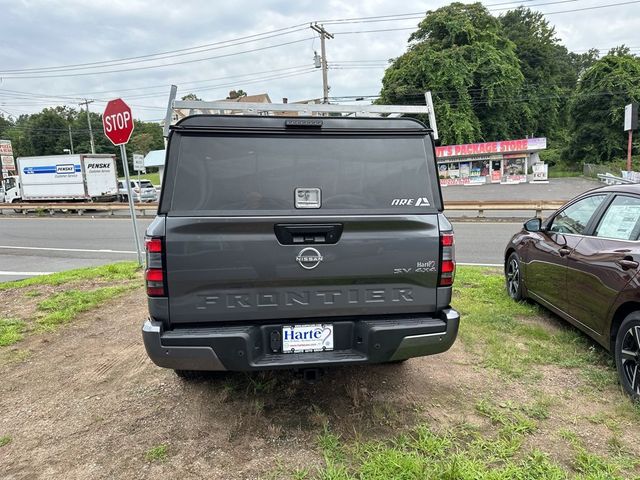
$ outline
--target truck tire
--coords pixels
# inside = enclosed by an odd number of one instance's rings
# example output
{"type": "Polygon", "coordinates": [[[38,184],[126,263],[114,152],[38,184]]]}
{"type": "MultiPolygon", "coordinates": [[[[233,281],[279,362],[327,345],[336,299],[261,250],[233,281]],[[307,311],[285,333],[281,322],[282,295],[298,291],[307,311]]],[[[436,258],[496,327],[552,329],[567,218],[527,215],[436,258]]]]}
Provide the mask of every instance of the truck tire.
{"type": "Polygon", "coordinates": [[[202,378],[205,372],[193,370],[174,370],[175,374],[181,379],[186,381],[190,381],[202,378]]]}

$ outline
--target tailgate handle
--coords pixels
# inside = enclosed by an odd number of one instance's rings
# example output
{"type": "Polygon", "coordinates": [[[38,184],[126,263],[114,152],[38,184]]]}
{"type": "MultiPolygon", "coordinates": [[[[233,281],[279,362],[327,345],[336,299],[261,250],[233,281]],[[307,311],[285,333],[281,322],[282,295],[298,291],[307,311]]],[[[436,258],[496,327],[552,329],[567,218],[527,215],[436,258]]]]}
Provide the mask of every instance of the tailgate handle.
{"type": "Polygon", "coordinates": [[[278,224],[274,225],[274,232],[279,242],[284,245],[305,244],[333,244],[337,243],[341,236],[343,229],[343,224],[278,224]]]}

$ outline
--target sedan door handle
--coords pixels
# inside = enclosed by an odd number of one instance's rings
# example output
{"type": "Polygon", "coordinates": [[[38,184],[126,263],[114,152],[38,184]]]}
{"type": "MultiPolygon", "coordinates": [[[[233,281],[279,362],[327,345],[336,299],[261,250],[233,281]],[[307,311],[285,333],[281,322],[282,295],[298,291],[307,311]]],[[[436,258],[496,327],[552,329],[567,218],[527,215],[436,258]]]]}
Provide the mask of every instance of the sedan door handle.
{"type": "Polygon", "coordinates": [[[629,259],[623,259],[618,261],[618,263],[622,268],[624,270],[634,269],[638,269],[639,265],[640,265],[639,262],[629,259]]]}
{"type": "Polygon", "coordinates": [[[563,257],[570,254],[571,253],[571,249],[567,247],[563,247],[559,249],[558,252],[561,257],[563,257]]]}

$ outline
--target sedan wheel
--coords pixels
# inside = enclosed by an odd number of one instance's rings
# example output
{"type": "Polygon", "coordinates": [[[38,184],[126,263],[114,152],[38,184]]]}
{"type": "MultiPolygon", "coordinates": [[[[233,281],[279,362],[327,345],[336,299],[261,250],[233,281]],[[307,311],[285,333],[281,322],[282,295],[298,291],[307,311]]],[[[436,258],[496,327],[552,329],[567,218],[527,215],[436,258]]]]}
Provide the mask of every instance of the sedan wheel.
{"type": "Polygon", "coordinates": [[[621,326],[616,339],[615,355],[616,359],[616,363],[621,383],[626,392],[633,398],[640,399],[640,312],[635,312],[626,317],[621,326]]]}
{"type": "Polygon", "coordinates": [[[505,267],[506,285],[509,296],[513,299],[518,301],[524,299],[524,296],[522,292],[522,280],[519,257],[516,253],[512,253],[508,259],[505,267]]]}

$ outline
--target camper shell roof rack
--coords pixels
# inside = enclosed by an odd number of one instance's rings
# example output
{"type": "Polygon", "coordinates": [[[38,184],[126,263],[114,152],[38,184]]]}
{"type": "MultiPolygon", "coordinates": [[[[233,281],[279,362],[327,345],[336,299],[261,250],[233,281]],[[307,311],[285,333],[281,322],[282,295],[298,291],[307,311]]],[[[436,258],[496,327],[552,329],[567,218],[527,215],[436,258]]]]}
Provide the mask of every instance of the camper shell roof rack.
{"type": "Polygon", "coordinates": [[[170,126],[182,118],[194,115],[223,115],[227,114],[248,115],[309,116],[323,116],[339,114],[341,116],[372,117],[385,115],[391,117],[414,114],[428,115],[429,125],[433,132],[434,139],[438,140],[438,133],[431,92],[425,92],[425,105],[351,105],[288,103],[262,103],[211,101],[176,100],[177,86],[172,84],[164,124],[164,136],[168,138],[170,126]]]}

